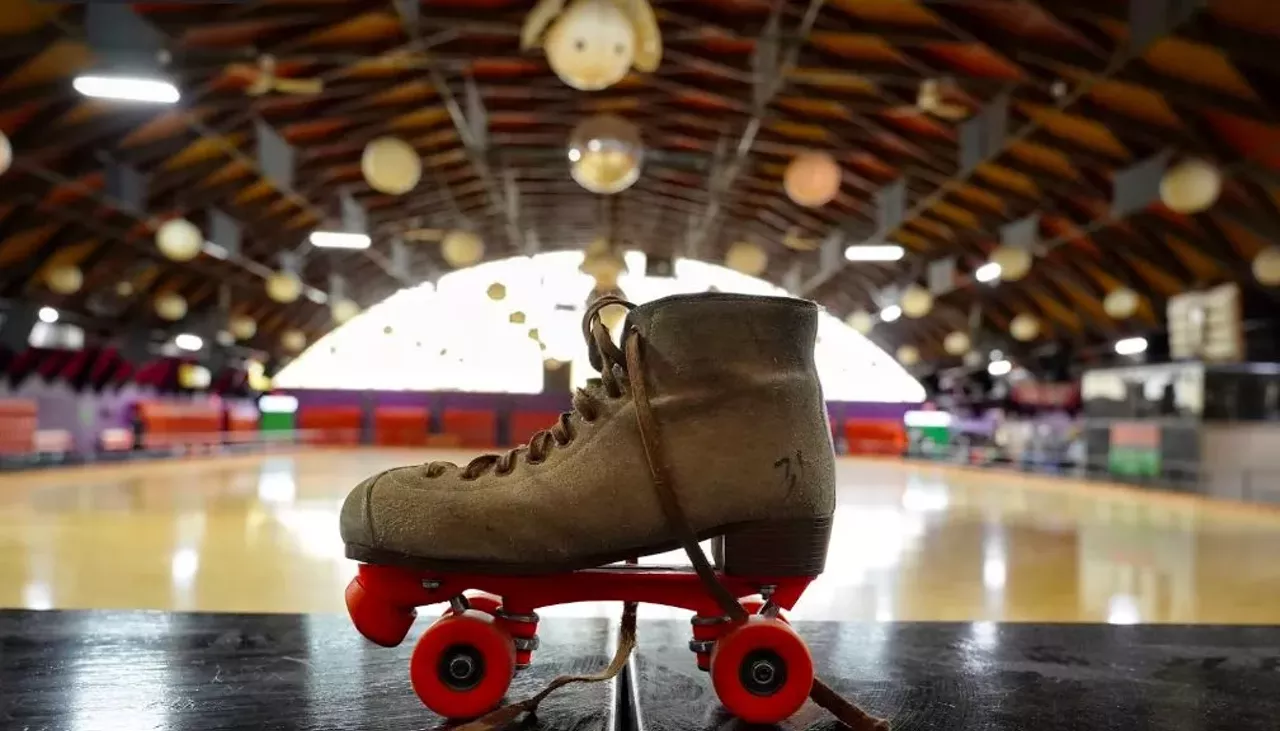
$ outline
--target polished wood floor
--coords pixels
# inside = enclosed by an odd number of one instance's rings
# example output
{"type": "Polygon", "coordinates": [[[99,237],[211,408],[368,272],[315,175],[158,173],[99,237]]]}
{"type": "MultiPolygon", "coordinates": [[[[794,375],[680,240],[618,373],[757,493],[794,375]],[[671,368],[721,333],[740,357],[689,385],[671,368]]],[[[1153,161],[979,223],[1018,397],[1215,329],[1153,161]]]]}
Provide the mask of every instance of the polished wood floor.
{"type": "MultiPolygon", "coordinates": [[[[841,460],[839,506],[827,573],[809,590],[795,614],[802,618],[843,619],[1152,623],[1280,623],[1280,512],[1048,478],[1034,478],[952,468],[916,467],[887,460],[841,460]]],[[[336,524],[342,497],[361,478],[383,467],[457,455],[367,451],[332,452],[82,468],[0,476],[0,607],[53,608],[137,608],[253,612],[341,612],[342,590],[355,567],[343,557],[336,524]]],[[[612,614],[612,606],[570,605],[542,613],[568,615],[612,614]]],[[[650,607],[649,616],[680,614],[650,607]]]]}

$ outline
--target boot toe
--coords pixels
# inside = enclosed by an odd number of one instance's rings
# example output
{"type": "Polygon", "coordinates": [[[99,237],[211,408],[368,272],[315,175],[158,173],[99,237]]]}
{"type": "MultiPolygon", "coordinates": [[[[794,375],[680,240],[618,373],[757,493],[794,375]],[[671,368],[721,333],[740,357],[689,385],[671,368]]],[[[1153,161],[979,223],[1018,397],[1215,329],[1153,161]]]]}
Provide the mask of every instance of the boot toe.
{"type": "Polygon", "coordinates": [[[368,478],[355,487],[345,499],[340,514],[340,532],[343,542],[347,544],[355,544],[372,547],[376,545],[371,507],[373,491],[378,481],[387,473],[383,472],[368,478]]]}

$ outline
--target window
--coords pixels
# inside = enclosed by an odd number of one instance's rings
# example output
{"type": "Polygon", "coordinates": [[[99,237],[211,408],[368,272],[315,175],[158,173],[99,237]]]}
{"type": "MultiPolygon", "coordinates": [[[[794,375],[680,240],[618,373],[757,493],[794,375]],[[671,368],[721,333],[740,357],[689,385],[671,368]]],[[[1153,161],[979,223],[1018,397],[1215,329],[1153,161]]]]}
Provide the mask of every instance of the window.
{"type": "MultiPolygon", "coordinates": [[[[544,357],[569,362],[575,386],[596,375],[587,362],[579,324],[593,279],[577,270],[583,254],[569,250],[491,262],[445,275],[435,286],[429,283],[400,291],[322,338],[281,371],[274,383],[279,388],[313,388],[534,393],[542,390],[544,357]],[[502,301],[489,300],[485,290],[496,281],[507,288],[502,301]],[[512,312],[524,313],[524,323],[511,323],[512,312]],[[529,335],[534,327],[545,349],[529,335]]],[[[923,388],[885,352],[830,314],[821,314],[816,359],[826,398],[839,401],[919,402],[925,398],[923,388]]],[[[643,253],[629,252],[626,257],[630,273],[619,278],[619,286],[631,301],[641,303],[672,294],[716,290],[765,295],[786,295],[782,288],[713,264],[685,259],[676,260],[673,277],[645,277],[643,253]]]]}

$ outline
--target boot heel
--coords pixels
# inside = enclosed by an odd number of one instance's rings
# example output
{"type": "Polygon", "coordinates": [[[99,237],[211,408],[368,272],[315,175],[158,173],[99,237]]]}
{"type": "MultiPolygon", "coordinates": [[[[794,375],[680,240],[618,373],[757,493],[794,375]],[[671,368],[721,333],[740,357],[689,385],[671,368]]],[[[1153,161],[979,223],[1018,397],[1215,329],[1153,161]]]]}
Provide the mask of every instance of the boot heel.
{"type": "Polygon", "coordinates": [[[730,575],[762,577],[816,577],[824,570],[832,523],[832,515],[812,518],[760,521],[742,524],[733,527],[723,535],[719,553],[724,573],[730,575]]]}

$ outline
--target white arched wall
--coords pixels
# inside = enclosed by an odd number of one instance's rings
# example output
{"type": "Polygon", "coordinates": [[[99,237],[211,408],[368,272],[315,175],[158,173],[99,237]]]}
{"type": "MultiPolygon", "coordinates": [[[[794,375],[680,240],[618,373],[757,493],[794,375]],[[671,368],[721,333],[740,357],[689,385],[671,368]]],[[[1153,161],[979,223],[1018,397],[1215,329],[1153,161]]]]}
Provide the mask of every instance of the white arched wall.
{"type": "MultiPolygon", "coordinates": [[[[324,336],[284,368],[274,380],[278,388],[409,390],[534,393],[542,388],[542,363],[545,356],[570,364],[577,385],[592,375],[581,336],[580,319],[594,280],[579,271],[581,251],[565,251],[494,261],[444,275],[435,286],[428,283],[400,291],[324,336]],[[506,285],[507,297],[495,303],[485,292],[495,281],[506,285]],[[525,324],[509,323],[513,310],[526,313],[525,324]],[[545,353],[528,333],[534,327],[547,346],[545,353]]],[[[826,398],[837,401],[918,402],[924,399],[923,387],[883,350],[832,315],[821,314],[816,359],[826,398]]],[[[653,278],[644,276],[644,254],[630,251],[626,256],[630,273],[620,276],[619,285],[630,301],[641,303],[672,294],[717,290],[753,294],[786,295],[780,287],[717,265],[688,259],[675,261],[675,277],[653,278]]]]}

